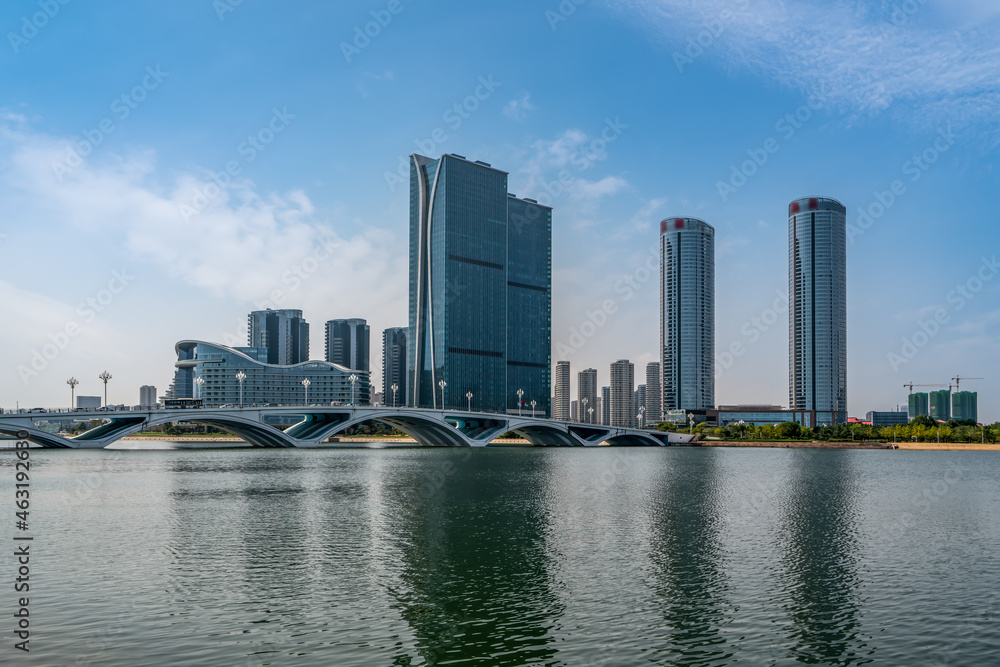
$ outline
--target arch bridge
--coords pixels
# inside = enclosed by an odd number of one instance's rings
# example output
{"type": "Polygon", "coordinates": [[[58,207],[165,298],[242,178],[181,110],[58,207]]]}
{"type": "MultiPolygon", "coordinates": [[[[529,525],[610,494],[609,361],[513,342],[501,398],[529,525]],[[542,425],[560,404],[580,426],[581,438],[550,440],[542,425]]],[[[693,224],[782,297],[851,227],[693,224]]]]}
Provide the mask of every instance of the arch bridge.
{"type": "Polygon", "coordinates": [[[535,446],[662,446],[689,443],[694,437],[689,435],[630,428],[611,427],[519,415],[402,407],[368,406],[315,406],[174,409],[150,410],[20,412],[16,414],[0,414],[0,435],[27,440],[47,448],[104,448],[124,438],[159,425],[175,422],[207,425],[240,437],[251,446],[269,448],[318,447],[331,438],[354,426],[376,421],[395,427],[425,446],[484,447],[507,432],[514,432],[535,446]],[[76,421],[102,420],[102,424],[73,437],[62,437],[40,428],[39,423],[59,420],[76,421]],[[283,418],[284,422],[295,421],[292,426],[282,429],[272,423],[283,418]]]}

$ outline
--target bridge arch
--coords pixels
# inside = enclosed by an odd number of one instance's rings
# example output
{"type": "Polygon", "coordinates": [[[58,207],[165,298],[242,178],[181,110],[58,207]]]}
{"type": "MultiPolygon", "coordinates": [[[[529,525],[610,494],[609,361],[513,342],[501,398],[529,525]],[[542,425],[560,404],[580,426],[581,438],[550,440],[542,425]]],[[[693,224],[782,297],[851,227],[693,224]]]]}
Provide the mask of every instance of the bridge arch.
{"type": "Polygon", "coordinates": [[[26,440],[47,448],[73,448],[71,441],[61,436],[52,434],[32,426],[6,426],[0,425],[0,434],[7,435],[20,440],[26,440]]]}
{"type": "Polygon", "coordinates": [[[287,435],[298,440],[299,446],[318,446],[328,439],[353,427],[373,421],[384,423],[402,431],[424,446],[443,446],[466,447],[474,444],[458,427],[446,419],[422,415],[413,411],[397,410],[369,411],[356,416],[349,412],[341,413],[321,413],[313,415],[307,414],[305,420],[288,429],[287,435]]]}

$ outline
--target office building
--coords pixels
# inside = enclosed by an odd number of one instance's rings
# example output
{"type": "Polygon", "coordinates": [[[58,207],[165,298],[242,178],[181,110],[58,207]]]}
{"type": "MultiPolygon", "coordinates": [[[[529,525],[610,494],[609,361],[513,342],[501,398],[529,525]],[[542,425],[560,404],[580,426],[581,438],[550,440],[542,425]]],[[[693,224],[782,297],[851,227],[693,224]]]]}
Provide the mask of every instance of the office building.
{"type": "Polygon", "coordinates": [[[586,423],[592,423],[596,422],[594,415],[600,415],[596,411],[598,394],[597,393],[597,370],[592,369],[586,369],[578,374],[578,399],[580,407],[579,421],[586,423]],[[594,408],[594,412],[589,411],[594,408]]]}
{"type": "Polygon", "coordinates": [[[951,418],[951,394],[950,390],[941,390],[929,392],[929,414],[934,420],[947,421],[951,418]]]}
{"type": "Polygon", "coordinates": [[[701,220],[693,218],[668,218],[661,222],[660,239],[661,261],[661,300],[660,335],[662,358],[662,410],[714,408],[715,354],[715,281],[714,228],[701,220]]]}
{"type": "Polygon", "coordinates": [[[919,416],[929,415],[929,395],[925,392],[920,393],[911,393],[908,398],[908,418],[911,420],[919,416]]]}
{"type": "Polygon", "coordinates": [[[365,319],[353,319],[339,319],[326,322],[325,329],[325,361],[354,370],[370,372],[370,329],[365,319]]]}
{"type": "Polygon", "coordinates": [[[656,424],[661,420],[662,410],[662,404],[661,400],[662,392],[662,382],[660,374],[660,362],[649,362],[646,367],[645,404],[646,408],[645,413],[645,419],[647,424],[656,424]]]}
{"type": "Polygon", "coordinates": [[[951,418],[958,421],[967,421],[978,422],[978,392],[959,391],[952,394],[952,409],[951,418]]]}
{"type": "Polygon", "coordinates": [[[309,361],[293,365],[274,365],[260,359],[267,357],[269,352],[266,348],[233,348],[201,341],[181,341],[176,346],[177,357],[174,380],[165,398],[188,398],[201,399],[205,407],[240,404],[247,405],[309,405],[351,404],[367,405],[371,399],[368,373],[322,361],[309,361]],[[240,371],[246,377],[241,383],[238,378],[240,371]]]}
{"type": "Polygon", "coordinates": [[[866,421],[872,425],[877,427],[888,426],[904,425],[908,424],[908,413],[900,411],[869,411],[866,416],[866,421]]]}
{"type": "Polygon", "coordinates": [[[846,274],[846,207],[834,199],[813,197],[793,201],[789,207],[789,408],[816,411],[819,424],[841,424],[847,421],[847,331],[846,274]]]}
{"type": "Polygon", "coordinates": [[[102,397],[98,396],[76,396],[76,406],[78,409],[89,410],[93,410],[102,406],[102,397]]]}
{"type": "Polygon", "coordinates": [[[531,200],[521,200],[507,193],[508,173],[454,154],[435,160],[414,154],[411,159],[410,244],[410,336],[407,360],[410,376],[410,404],[420,407],[438,407],[443,398],[445,406],[465,405],[467,391],[482,411],[516,412],[520,395],[526,403],[536,400],[536,415],[551,415],[551,209],[531,200]]]}
{"type": "Polygon", "coordinates": [[[139,406],[142,408],[151,408],[157,406],[157,391],[155,386],[147,386],[149,385],[140,387],[139,394],[139,406]]]}
{"type": "Polygon", "coordinates": [[[292,365],[305,362],[309,359],[309,324],[303,319],[301,310],[268,310],[251,312],[248,318],[248,348],[265,348],[267,352],[267,363],[274,365],[292,365]]]}
{"type": "Polygon", "coordinates": [[[603,386],[601,389],[601,418],[600,423],[608,427],[611,423],[611,390],[610,386],[603,386]]]}
{"type": "Polygon", "coordinates": [[[600,425],[604,424],[603,419],[603,398],[600,394],[596,398],[596,404],[595,409],[593,413],[593,423],[600,425]]]}
{"type": "Polygon", "coordinates": [[[645,415],[646,393],[646,384],[640,384],[636,389],[634,393],[634,405],[637,417],[636,422],[637,426],[643,426],[646,421],[645,415]]]}
{"type": "Polygon", "coordinates": [[[634,364],[627,360],[619,360],[611,364],[610,371],[611,380],[610,393],[611,403],[610,426],[627,427],[634,427],[635,423],[634,396],[634,364]]]}
{"type": "MultiPolygon", "coordinates": [[[[791,409],[770,405],[734,405],[732,406],[719,406],[717,410],[707,410],[703,419],[700,415],[694,415],[694,422],[706,421],[717,426],[739,425],[741,421],[745,425],[777,425],[788,422],[795,422],[802,426],[811,428],[817,426],[817,416],[815,411],[791,409]]],[[[680,415],[680,422],[687,422],[687,415],[680,415]]]]}
{"type": "Polygon", "coordinates": [[[570,411],[571,421],[575,422],[579,421],[579,403],[576,399],[571,402],[571,407],[570,411]]]}
{"type": "Polygon", "coordinates": [[[408,405],[408,376],[407,369],[408,329],[404,327],[397,327],[383,330],[383,382],[382,387],[386,405],[395,407],[408,405]],[[392,390],[395,385],[396,391],[392,390]]]}
{"type": "Polygon", "coordinates": [[[555,390],[552,417],[558,420],[570,420],[570,378],[571,376],[570,361],[558,361],[555,368],[554,390],[555,390]]]}

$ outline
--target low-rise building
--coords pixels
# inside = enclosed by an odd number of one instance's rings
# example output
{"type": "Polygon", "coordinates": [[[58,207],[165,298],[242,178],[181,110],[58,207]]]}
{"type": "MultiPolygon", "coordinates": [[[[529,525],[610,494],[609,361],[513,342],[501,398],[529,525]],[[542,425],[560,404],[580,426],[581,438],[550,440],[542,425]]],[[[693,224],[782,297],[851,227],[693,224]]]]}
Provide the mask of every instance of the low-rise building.
{"type": "Polygon", "coordinates": [[[866,416],[866,420],[872,425],[878,427],[887,426],[904,425],[908,424],[908,412],[902,412],[898,411],[892,412],[869,411],[866,416]]]}

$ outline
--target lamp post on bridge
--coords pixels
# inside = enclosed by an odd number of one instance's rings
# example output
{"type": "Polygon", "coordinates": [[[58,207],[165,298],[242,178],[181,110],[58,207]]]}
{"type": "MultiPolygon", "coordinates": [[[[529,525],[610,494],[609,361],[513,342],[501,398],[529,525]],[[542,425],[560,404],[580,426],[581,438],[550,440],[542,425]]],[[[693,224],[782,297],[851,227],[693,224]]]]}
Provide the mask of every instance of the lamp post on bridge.
{"type": "Polygon", "coordinates": [[[106,408],[108,404],[107,395],[107,385],[110,379],[112,379],[112,375],[105,370],[98,376],[104,383],[104,405],[106,408]]]}
{"type": "Polygon", "coordinates": [[[444,390],[447,383],[444,379],[440,379],[438,383],[441,390],[441,409],[444,410],[445,408],[445,395],[444,390]]]}
{"type": "Polygon", "coordinates": [[[644,418],[645,406],[640,406],[639,411],[640,413],[639,417],[640,429],[643,429],[645,426],[644,422],[644,418]]]}
{"type": "Polygon", "coordinates": [[[687,415],[689,423],[689,433],[693,434],[694,420],[694,414],[689,412],[687,415]]]}
{"type": "Polygon", "coordinates": [[[473,392],[469,391],[465,395],[468,400],[468,412],[471,412],[471,400],[473,396],[473,392]]]}
{"type": "Polygon", "coordinates": [[[71,403],[70,408],[72,411],[75,406],[75,387],[80,383],[75,377],[71,377],[66,383],[71,387],[71,403]]]}
{"type": "Polygon", "coordinates": [[[590,399],[584,396],[581,400],[581,410],[579,416],[581,422],[586,422],[584,415],[587,410],[587,405],[590,399]]]}
{"type": "Polygon", "coordinates": [[[235,376],[238,382],[239,386],[239,406],[241,410],[244,404],[243,395],[243,384],[247,377],[247,375],[241,370],[235,376]]]}
{"type": "Polygon", "coordinates": [[[307,378],[302,380],[301,384],[304,386],[305,392],[305,405],[308,405],[308,389],[312,382],[307,378]]]}
{"type": "Polygon", "coordinates": [[[594,409],[595,408],[592,407],[588,408],[589,419],[589,423],[593,424],[593,415],[594,409]]]}
{"type": "Polygon", "coordinates": [[[517,392],[518,398],[518,416],[521,417],[522,399],[524,393],[523,389],[519,388],[517,392]]]}
{"type": "Polygon", "coordinates": [[[200,399],[202,398],[202,388],[205,383],[206,382],[204,378],[199,376],[199,377],[195,378],[194,383],[197,389],[195,398],[200,399]]]}
{"type": "Polygon", "coordinates": [[[538,402],[534,399],[529,403],[532,407],[532,418],[536,417],[535,416],[535,410],[537,403],[538,402]]]}
{"type": "Polygon", "coordinates": [[[351,405],[354,406],[355,400],[355,385],[358,379],[358,374],[351,374],[348,379],[350,380],[352,388],[351,399],[351,405]]]}
{"type": "Polygon", "coordinates": [[[391,389],[393,393],[393,408],[397,407],[396,395],[399,387],[397,383],[393,383],[391,386],[391,389]]]}

